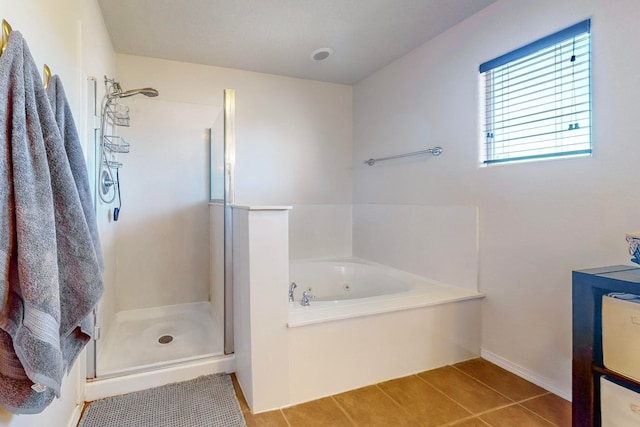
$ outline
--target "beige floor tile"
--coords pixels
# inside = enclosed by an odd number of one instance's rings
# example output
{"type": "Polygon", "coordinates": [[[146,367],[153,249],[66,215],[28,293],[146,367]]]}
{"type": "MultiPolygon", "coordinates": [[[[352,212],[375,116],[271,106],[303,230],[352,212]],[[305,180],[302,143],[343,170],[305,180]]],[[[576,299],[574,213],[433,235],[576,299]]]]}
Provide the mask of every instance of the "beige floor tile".
{"type": "Polygon", "coordinates": [[[256,414],[247,413],[243,413],[247,426],[248,427],[288,427],[287,421],[285,419],[281,411],[278,410],[256,414]]]}
{"type": "Polygon", "coordinates": [[[392,426],[396,427],[405,426],[415,427],[421,425],[414,417],[399,406],[377,386],[369,386],[333,396],[337,403],[342,407],[349,417],[357,426],[368,427],[387,427],[392,426]]]}
{"type": "Polygon", "coordinates": [[[550,393],[521,403],[521,405],[536,413],[560,427],[571,427],[572,423],[572,408],[571,403],[556,395],[550,393]]]}
{"type": "Polygon", "coordinates": [[[553,425],[540,417],[532,413],[526,409],[516,404],[500,409],[481,415],[480,418],[491,426],[496,427],[552,427],[553,425]]]}
{"type": "Polygon", "coordinates": [[[483,359],[478,358],[452,365],[516,402],[546,393],[545,390],[526,380],[494,364],[483,359]]]}
{"type": "Polygon", "coordinates": [[[469,419],[459,422],[460,423],[449,424],[448,427],[488,427],[489,425],[481,420],[480,418],[476,417],[474,418],[469,419]]]}
{"type": "Polygon", "coordinates": [[[291,427],[325,427],[329,426],[336,427],[350,427],[354,425],[348,418],[333,398],[329,397],[283,409],[282,411],[286,419],[291,427]]]}
{"type": "Polygon", "coordinates": [[[378,386],[409,413],[414,414],[417,420],[425,426],[438,426],[471,416],[469,412],[417,376],[411,376],[385,382],[378,384],[378,386]]]}
{"type": "Polygon", "coordinates": [[[477,381],[466,374],[450,366],[447,366],[433,370],[424,372],[417,374],[430,384],[442,392],[469,411],[476,413],[482,412],[512,403],[510,400],[477,381]]]}
{"type": "Polygon", "coordinates": [[[501,427],[528,427],[571,426],[571,403],[542,389],[481,358],[468,361],[403,378],[393,380],[285,409],[255,415],[251,414],[235,376],[232,375],[233,385],[248,427],[295,427],[410,426],[501,427]],[[517,401],[525,399],[520,405],[513,404],[507,397],[517,401]],[[480,414],[469,419],[470,413],[480,414]]]}

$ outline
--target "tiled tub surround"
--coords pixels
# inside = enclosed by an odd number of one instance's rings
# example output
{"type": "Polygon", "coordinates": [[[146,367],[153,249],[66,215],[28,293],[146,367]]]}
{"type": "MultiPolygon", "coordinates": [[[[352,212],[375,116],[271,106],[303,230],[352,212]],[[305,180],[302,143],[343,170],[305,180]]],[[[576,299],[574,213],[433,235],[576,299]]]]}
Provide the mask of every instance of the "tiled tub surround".
{"type": "MultiPolygon", "coordinates": [[[[329,223],[320,229],[352,229],[352,256],[388,267],[383,274],[421,285],[407,292],[335,303],[312,300],[306,311],[297,305],[290,306],[288,325],[290,403],[294,404],[472,358],[480,353],[480,294],[477,286],[478,264],[478,209],[473,206],[449,206],[352,204],[351,215],[346,215],[344,204],[318,208],[341,213],[325,217],[329,223]]],[[[315,238],[308,233],[299,235],[299,227],[293,227],[289,240],[299,249],[291,255],[299,255],[305,246],[315,249],[303,253],[328,254],[328,246],[321,236],[315,238]]],[[[304,223],[304,216],[310,217],[307,222],[318,226],[321,221],[310,207],[296,213],[295,205],[291,216],[298,215],[295,224],[304,223]]],[[[306,284],[301,282],[298,289],[297,300],[306,284]]],[[[293,257],[292,266],[301,261],[293,257]]],[[[340,244],[342,254],[346,245],[340,244]]]]}

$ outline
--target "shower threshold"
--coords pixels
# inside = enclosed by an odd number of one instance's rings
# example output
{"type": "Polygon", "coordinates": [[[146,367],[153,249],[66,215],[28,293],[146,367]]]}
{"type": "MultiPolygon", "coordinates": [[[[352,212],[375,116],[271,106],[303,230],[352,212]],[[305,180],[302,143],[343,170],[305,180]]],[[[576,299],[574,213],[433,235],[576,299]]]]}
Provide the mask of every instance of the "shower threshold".
{"type": "Polygon", "coordinates": [[[190,303],[118,312],[113,323],[98,354],[96,370],[98,379],[106,378],[157,369],[211,357],[223,355],[223,329],[215,317],[209,302],[190,303]]]}

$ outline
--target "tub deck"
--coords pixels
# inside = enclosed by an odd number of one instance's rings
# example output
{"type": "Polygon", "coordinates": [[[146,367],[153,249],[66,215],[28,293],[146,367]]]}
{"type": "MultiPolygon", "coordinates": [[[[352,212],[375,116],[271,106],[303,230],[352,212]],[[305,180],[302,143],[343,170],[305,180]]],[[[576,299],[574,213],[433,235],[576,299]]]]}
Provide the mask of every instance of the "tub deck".
{"type": "Polygon", "coordinates": [[[329,302],[321,301],[316,302],[311,299],[310,306],[304,307],[297,301],[289,304],[289,316],[287,326],[291,328],[313,324],[352,318],[438,305],[476,299],[484,298],[484,294],[464,289],[434,285],[430,287],[382,297],[374,297],[351,300],[342,300],[329,302]]]}
{"type": "MultiPolygon", "coordinates": [[[[336,277],[335,271],[328,273],[324,279],[314,281],[314,290],[325,280],[337,281],[364,280],[362,270],[373,276],[371,280],[380,280],[376,277],[384,277],[395,283],[402,283],[397,292],[386,291],[380,295],[367,296],[360,298],[337,299],[330,301],[312,299],[309,306],[301,306],[298,300],[289,304],[289,314],[287,326],[291,328],[313,324],[417,308],[483,298],[484,294],[473,290],[452,286],[392,268],[356,258],[346,259],[312,260],[294,262],[309,265],[313,271],[323,274],[318,267],[325,264],[327,269],[337,269],[346,270],[356,268],[360,270],[359,277],[355,278],[347,276],[336,277]]],[[[366,286],[366,283],[360,283],[359,286],[366,286]]],[[[306,286],[302,281],[298,285],[306,286]]],[[[327,287],[335,287],[332,283],[327,287]]],[[[380,284],[376,284],[376,288],[380,288],[380,284]]],[[[291,281],[297,279],[292,276],[291,281]]]]}

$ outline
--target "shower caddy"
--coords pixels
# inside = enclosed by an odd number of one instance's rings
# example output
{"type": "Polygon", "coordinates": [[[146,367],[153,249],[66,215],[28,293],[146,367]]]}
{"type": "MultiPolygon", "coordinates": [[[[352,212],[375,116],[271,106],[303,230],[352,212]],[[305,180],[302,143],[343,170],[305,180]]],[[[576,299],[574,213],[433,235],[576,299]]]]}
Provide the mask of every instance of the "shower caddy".
{"type": "Polygon", "coordinates": [[[118,220],[119,211],[121,207],[119,175],[118,171],[122,164],[114,158],[115,154],[129,153],[130,144],[120,136],[106,133],[107,125],[113,130],[117,127],[128,127],[130,122],[129,107],[117,103],[118,99],[142,94],[148,97],[158,96],[158,90],[151,88],[145,88],[123,91],[119,83],[105,76],[105,83],[106,89],[101,110],[100,136],[99,141],[99,189],[98,193],[102,202],[110,204],[118,197],[119,206],[114,209],[114,221],[118,220]]]}
{"type": "Polygon", "coordinates": [[[113,131],[117,127],[128,127],[130,122],[129,108],[117,102],[118,96],[122,91],[120,84],[113,79],[110,79],[105,76],[106,93],[102,104],[99,143],[99,156],[100,160],[99,177],[99,194],[101,201],[107,204],[113,203],[117,195],[119,201],[119,184],[118,169],[122,167],[122,163],[114,159],[114,154],[122,154],[129,153],[130,145],[125,139],[119,136],[106,133],[107,126],[111,126],[113,131]]]}

